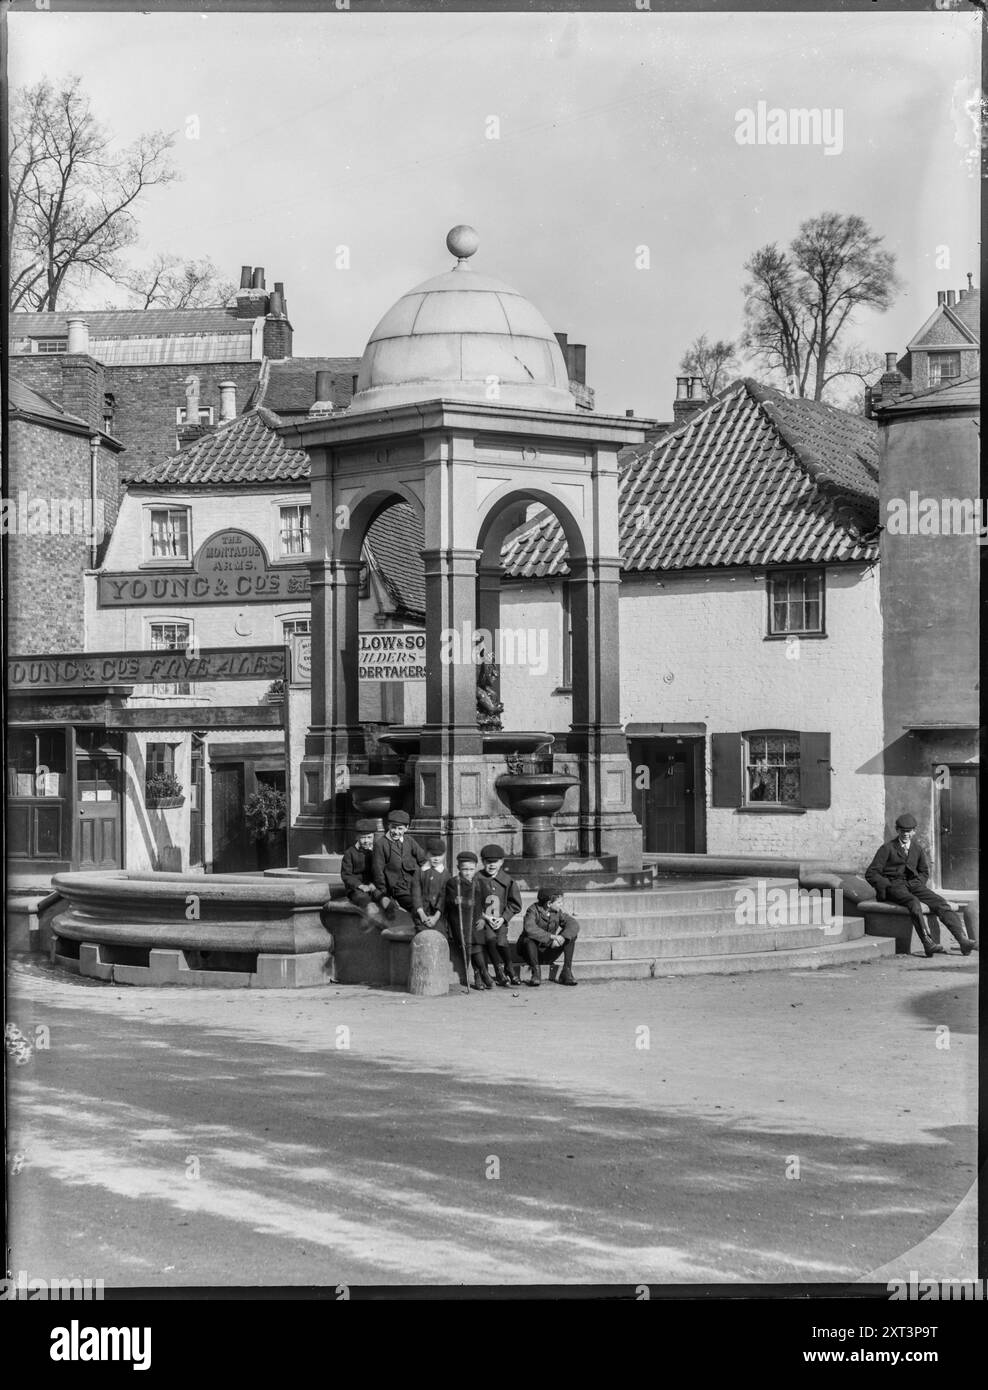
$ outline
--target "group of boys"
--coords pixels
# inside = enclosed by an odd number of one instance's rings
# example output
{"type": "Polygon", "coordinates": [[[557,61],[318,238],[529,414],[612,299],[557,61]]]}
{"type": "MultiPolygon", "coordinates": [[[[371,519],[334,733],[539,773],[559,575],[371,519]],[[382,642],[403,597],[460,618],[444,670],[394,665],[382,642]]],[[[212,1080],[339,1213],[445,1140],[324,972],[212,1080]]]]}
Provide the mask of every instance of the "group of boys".
{"type": "MultiPolygon", "coordinates": [[[[520,969],[513,959],[509,941],[509,924],[522,910],[521,893],[505,867],[505,852],[498,844],[485,845],[478,854],[464,849],[457,856],[455,876],[446,867],[446,847],[442,838],[429,838],[422,847],[408,834],[409,816],[401,810],[389,814],[384,835],[378,835],[373,821],[358,821],[356,842],[344,854],[340,870],[348,899],[370,915],[393,915],[397,906],[409,913],[416,930],[436,929],[446,938],[463,992],[520,985],[520,969]]],[[[562,892],[556,885],[546,885],[538,890],[538,900],[526,910],[516,953],[530,968],[529,986],[541,985],[541,964],[563,961],[556,980],[562,985],[576,986],[572,965],[579,928],[574,918],[562,910],[562,892]]]]}

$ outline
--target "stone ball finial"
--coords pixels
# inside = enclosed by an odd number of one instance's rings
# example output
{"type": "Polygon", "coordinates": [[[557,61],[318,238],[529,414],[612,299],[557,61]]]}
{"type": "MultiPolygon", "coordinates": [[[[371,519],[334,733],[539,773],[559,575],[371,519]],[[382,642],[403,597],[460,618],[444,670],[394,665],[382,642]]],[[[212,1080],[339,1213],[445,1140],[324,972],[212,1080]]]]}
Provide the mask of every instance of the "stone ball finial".
{"type": "Polygon", "coordinates": [[[448,251],[462,261],[474,255],[479,245],[479,238],[475,229],[468,225],[460,224],[450,230],[446,238],[446,244],[448,251]]]}

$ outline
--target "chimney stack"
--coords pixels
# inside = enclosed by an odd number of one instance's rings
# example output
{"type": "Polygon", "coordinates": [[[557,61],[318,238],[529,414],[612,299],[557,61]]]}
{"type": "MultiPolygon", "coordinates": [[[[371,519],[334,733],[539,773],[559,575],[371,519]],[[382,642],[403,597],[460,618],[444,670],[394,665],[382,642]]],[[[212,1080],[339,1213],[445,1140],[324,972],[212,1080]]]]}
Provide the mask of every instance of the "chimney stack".
{"type": "Polygon", "coordinates": [[[875,387],[865,387],[865,414],[868,419],[874,418],[874,409],[876,405],[887,404],[897,398],[902,390],[904,382],[897,368],[895,352],[885,352],[885,370],[875,387]]]}
{"type": "Polygon", "coordinates": [[[255,267],[253,271],[251,282],[251,289],[257,289],[264,290],[265,286],[264,267],[255,267]]]}
{"type": "MultiPolygon", "coordinates": [[[[277,282],[274,289],[267,298],[266,313],[263,336],[263,355],[273,360],[283,360],[292,356],[293,338],[292,327],[288,319],[285,304],[283,282],[277,282]]],[[[263,269],[260,273],[263,287],[263,269]]],[[[255,280],[259,273],[255,269],[255,280]]]]}
{"type": "Polygon", "coordinates": [[[575,344],[571,346],[572,360],[571,377],[582,385],[586,385],[586,346],[582,344],[575,344]]]}
{"type": "Polygon", "coordinates": [[[232,420],[236,417],[236,383],[232,381],[224,381],[219,383],[219,387],[221,398],[219,418],[221,422],[232,420]]]}
{"type": "Polygon", "coordinates": [[[67,352],[55,359],[61,371],[61,389],[59,402],[66,412],[84,420],[91,427],[98,430],[103,428],[105,385],[105,370],[102,363],[93,358],[90,345],[88,323],[82,316],[70,316],[67,321],[67,352]]]}
{"type": "Polygon", "coordinates": [[[243,265],[241,271],[240,290],[249,289],[251,285],[252,266],[248,265],[243,265]]]}
{"type": "Polygon", "coordinates": [[[943,307],[946,303],[946,291],[937,291],[937,301],[938,307],[943,307]]]}
{"type": "Polygon", "coordinates": [[[701,378],[697,376],[678,376],[676,396],[673,405],[674,423],[676,427],[682,425],[707,404],[701,378]]]}
{"type": "Polygon", "coordinates": [[[249,265],[243,265],[241,271],[240,287],[236,294],[233,306],[233,314],[240,319],[255,319],[265,315],[268,310],[268,296],[264,286],[264,267],[253,267],[249,265]]]}

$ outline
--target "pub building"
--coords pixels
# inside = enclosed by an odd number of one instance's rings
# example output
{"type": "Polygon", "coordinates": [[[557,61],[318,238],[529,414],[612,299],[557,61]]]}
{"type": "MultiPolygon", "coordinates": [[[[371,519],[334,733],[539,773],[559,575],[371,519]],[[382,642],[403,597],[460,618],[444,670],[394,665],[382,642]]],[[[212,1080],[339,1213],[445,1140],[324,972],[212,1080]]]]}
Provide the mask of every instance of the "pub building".
{"type": "MultiPolygon", "coordinates": [[[[113,531],[101,552],[101,564],[73,578],[85,598],[76,651],[9,658],[8,860],[14,878],[39,879],[61,870],[117,868],[219,872],[251,871],[289,862],[288,830],[256,840],[244,815],[248,799],[266,784],[285,795],[288,825],[299,803],[286,754],[286,730],[292,721],[304,732],[309,722],[309,501],[307,456],[284,448],[273,413],[260,407],[237,416],[165,460],[127,471],[113,531]]],[[[373,642],[390,628],[421,627],[424,617],[421,583],[413,571],[400,509],[386,515],[367,538],[361,581],[361,628],[367,630],[367,680],[362,683],[362,715],[378,724],[420,719],[421,682],[382,681],[373,642]]]]}

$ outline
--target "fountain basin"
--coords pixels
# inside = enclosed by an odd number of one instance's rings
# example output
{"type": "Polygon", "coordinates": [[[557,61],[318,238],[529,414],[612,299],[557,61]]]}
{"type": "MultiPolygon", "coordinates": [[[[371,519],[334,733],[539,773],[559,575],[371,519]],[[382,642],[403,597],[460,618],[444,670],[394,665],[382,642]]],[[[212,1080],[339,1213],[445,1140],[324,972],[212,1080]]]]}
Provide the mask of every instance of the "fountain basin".
{"type": "Polygon", "coordinates": [[[120,870],[109,872],[73,872],[54,875],[51,885],[66,905],[51,922],[53,960],[76,973],[117,983],[282,987],[328,983],[332,979],[334,918],[352,918],[357,911],[348,904],[328,902],[327,884],[312,880],[242,875],[206,875],[120,870]]]}
{"type": "Polygon", "coordinates": [[[390,812],[400,807],[404,799],[409,780],[406,776],[398,774],[357,774],[349,776],[349,791],[354,808],[360,815],[377,819],[378,829],[383,830],[383,822],[390,812]]]}
{"type": "Polygon", "coordinates": [[[550,818],[561,810],[566,794],[570,788],[579,785],[579,778],[570,774],[548,772],[544,773],[510,773],[499,776],[495,782],[498,794],[512,812],[522,823],[522,842],[524,859],[548,859],[555,855],[555,840],[550,818]]]}
{"type": "MultiPolygon", "coordinates": [[[[554,736],[543,731],[483,730],[482,735],[484,752],[493,754],[530,753],[541,746],[553,744],[554,736]]],[[[392,748],[397,755],[405,758],[418,756],[421,748],[422,730],[418,727],[394,726],[379,736],[379,742],[392,748]]]]}

